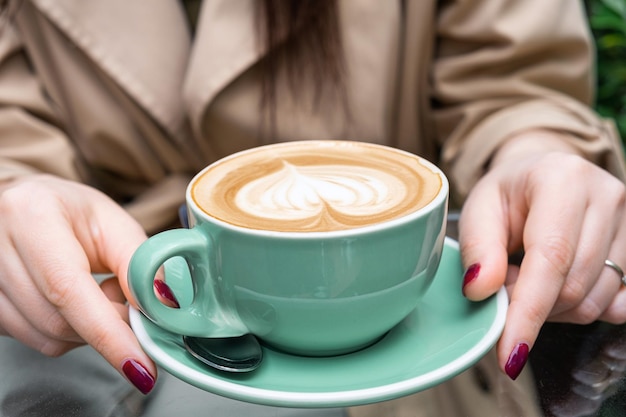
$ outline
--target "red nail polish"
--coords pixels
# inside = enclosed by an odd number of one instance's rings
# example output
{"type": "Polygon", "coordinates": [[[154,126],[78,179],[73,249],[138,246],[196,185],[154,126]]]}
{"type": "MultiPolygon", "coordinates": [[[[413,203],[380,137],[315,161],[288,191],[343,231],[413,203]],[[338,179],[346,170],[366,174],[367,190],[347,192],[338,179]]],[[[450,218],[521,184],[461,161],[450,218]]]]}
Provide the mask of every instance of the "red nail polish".
{"type": "Polygon", "coordinates": [[[146,368],[134,359],[128,359],[123,362],[122,369],[128,379],[138,390],[144,394],[148,394],[153,388],[155,384],[155,378],[148,372],[146,368]]]}
{"type": "Polygon", "coordinates": [[[159,295],[170,302],[170,307],[176,308],[180,308],[179,303],[171,289],[163,280],[158,279],[154,281],[154,286],[159,295]]]}
{"type": "Polygon", "coordinates": [[[468,267],[464,275],[462,287],[463,294],[465,292],[465,288],[468,284],[472,282],[477,278],[480,271],[480,265],[479,263],[475,263],[468,267]]]}
{"type": "Polygon", "coordinates": [[[505,371],[508,376],[513,380],[514,380],[518,377],[525,365],[528,359],[529,349],[528,344],[524,343],[520,343],[514,348],[509,357],[505,366],[505,371]]]}

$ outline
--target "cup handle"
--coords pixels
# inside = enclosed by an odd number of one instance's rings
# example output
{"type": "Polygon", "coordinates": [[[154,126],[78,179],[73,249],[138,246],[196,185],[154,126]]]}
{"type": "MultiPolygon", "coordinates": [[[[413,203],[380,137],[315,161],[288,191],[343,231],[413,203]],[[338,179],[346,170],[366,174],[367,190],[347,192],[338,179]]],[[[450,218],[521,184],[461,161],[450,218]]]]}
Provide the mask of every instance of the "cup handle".
{"type": "Polygon", "coordinates": [[[189,336],[212,337],[234,337],[248,333],[247,328],[240,319],[236,309],[227,302],[210,261],[214,250],[214,242],[196,227],[191,229],[175,229],[162,232],[151,237],[142,244],[133,255],[129,264],[128,281],[130,289],[144,315],[160,327],[175,333],[189,336]],[[169,259],[178,256],[183,257],[189,267],[194,295],[190,304],[177,309],[166,306],[156,297],[153,287],[155,275],[160,267],[169,259]]]}

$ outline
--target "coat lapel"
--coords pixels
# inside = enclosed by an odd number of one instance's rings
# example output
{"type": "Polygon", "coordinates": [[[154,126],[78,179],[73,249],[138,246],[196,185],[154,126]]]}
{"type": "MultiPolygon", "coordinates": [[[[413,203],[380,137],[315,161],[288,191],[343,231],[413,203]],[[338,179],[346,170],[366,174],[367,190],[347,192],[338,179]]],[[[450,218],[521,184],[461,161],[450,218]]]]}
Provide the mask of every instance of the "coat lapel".
{"type": "Polygon", "coordinates": [[[191,36],[183,10],[179,2],[168,0],[135,1],[119,0],[95,1],[73,0],[33,0],[34,4],[103,70],[130,95],[170,133],[175,136],[184,120],[181,91],[191,48],[191,36]]]}
{"type": "Polygon", "coordinates": [[[191,121],[192,128],[197,137],[202,137],[201,127],[201,120],[208,106],[218,93],[244,71],[256,62],[262,52],[257,46],[255,30],[254,0],[204,0],[198,22],[197,30],[183,91],[186,109],[191,121]]]}

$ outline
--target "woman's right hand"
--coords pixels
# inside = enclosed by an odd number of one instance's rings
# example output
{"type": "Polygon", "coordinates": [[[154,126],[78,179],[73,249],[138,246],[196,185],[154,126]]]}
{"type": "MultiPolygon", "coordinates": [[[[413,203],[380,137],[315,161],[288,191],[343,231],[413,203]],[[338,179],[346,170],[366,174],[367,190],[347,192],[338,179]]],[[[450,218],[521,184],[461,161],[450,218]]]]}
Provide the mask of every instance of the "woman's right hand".
{"type": "Polygon", "coordinates": [[[45,175],[32,175],[0,184],[0,334],[11,336],[48,356],[57,356],[87,342],[142,392],[148,393],[155,383],[156,366],[143,351],[128,324],[128,308],[126,303],[129,292],[126,284],[128,263],[134,251],[146,238],[141,226],[118,205],[104,194],[85,185],[45,175]],[[91,273],[114,273],[118,279],[109,279],[98,285],[91,273]]]}

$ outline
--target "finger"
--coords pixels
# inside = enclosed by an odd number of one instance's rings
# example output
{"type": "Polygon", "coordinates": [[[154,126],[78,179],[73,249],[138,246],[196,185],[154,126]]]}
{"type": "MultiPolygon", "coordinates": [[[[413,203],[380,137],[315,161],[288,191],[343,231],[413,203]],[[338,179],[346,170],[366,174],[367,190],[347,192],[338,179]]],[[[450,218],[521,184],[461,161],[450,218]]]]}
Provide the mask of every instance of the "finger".
{"type": "MultiPolygon", "coordinates": [[[[599,319],[616,324],[621,324],[626,322],[626,284],[623,283],[622,279],[616,271],[609,267],[605,266],[602,274],[609,274],[608,278],[613,280],[618,283],[618,288],[614,294],[615,294],[610,303],[600,315],[599,319]]],[[[614,262],[624,271],[626,266],[626,220],[622,220],[622,224],[607,258],[614,262]]]]}
{"type": "MultiPolygon", "coordinates": [[[[618,277],[615,271],[605,266],[600,257],[593,262],[593,268],[590,264],[589,271],[585,272],[589,277],[585,280],[592,283],[592,286],[587,290],[577,285],[576,286],[568,285],[569,290],[565,291],[565,286],[562,292],[569,292],[567,296],[560,295],[569,301],[563,303],[557,302],[557,308],[549,315],[549,320],[553,322],[563,322],[581,324],[589,324],[602,318],[622,286],[621,277],[618,277]],[[571,305],[569,309],[564,309],[558,304],[571,305]],[[574,299],[578,299],[578,303],[573,303],[574,299]],[[578,295],[575,291],[581,291],[578,295]]],[[[574,278],[568,278],[569,282],[574,278]]]]}
{"type": "Polygon", "coordinates": [[[585,195],[577,195],[575,190],[570,191],[570,204],[554,205],[554,196],[559,194],[554,190],[564,190],[564,184],[555,183],[550,186],[536,188],[529,206],[533,208],[528,213],[524,231],[524,240],[525,254],[516,284],[511,294],[506,324],[498,345],[498,356],[502,368],[513,380],[519,375],[528,357],[528,351],[533,345],[541,327],[548,317],[560,294],[576,254],[576,247],[579,240],[585,212],[586,200],[585,195]]]}
{"type": "Polygon", "coordinates": [[[604,266],[604,262],[614,241],[617,228],[616,222],[610,220],[614,218],[609,210],[592,203],[586,210],[584,221],[582,225],[580,237],[576,250],[576,255],[572,263],[560,294],[550,314],[550,321],[567,321],[572,323],[587,324],[596,320],[608,306],[619,288],[619,281],[610,276],[610,270],[604,266]]]}
{"type": "MultiPolygon", "coordinates": [[[[127,270],[132,255],[136,249],[146,238],[145,233],[138,223],[133,219],[119,206],[107,204],[96,204],[92,214],[93,219],[88,226],[90,233],[85,239],[95,243],[95,254],[89,254],[92,259],[97,258],[106,270],[110,271],[118,277],[118,283],[127,300],[132,304],[136,304],[129,290],[127,282],[127,270]]],[[[142,350],[134,334],[128,325],[128,307],[122,308],[119,303],[107,304],[110,309],[117,312],[116,316],[110,310],[103,318],[109,317],[117,317],[109,326],[97,332],[84,336],[88,343],[93,346],[134,385],[144,394],[150,392],[154,386],[157,373],[156,367],[152,361],[142,350]],[[117,327],[121,333],[116,335],[117,327]]],[[[94,295],[99,294],[106,298],[102,292],[94,290],[94,295]]],[[[108,202],[107,197],[103,196],[104,201],[108,202]]],[[[77,323],[82,319],[76,318],[77,323]]]]}
{"type": "Polygon", "coordinates": [[[548,319],[550,322],[560,322],[580,324],[589,324],[601,318],[606,310],[608,309],[619,290],[620,282],[615,279],[615,272],[605,271],[595,280],[595,284],[585,296],[581,299],[580,303],[567,310],[561,312],[557,314],[551,314],[548,319]]]}
{"type": "Polygon", "coordinates": [[[462,285],[463,293],[472,300],[478,300],[486,298],[494,293],[503,285],[506,276],[508,244],[509,238],[507,233],[509,221],[503,209],[503,201],[498,187],[493,186],[489,183],[484,183],[476,186],[463,207],[459,223],[459,241],[463,260],[466,270],[462,285]]]}
{"type": "MultiPolygon", "coordinates": [[[[562,290],[561,295],[550,316],[550,321],[565,321],[574,323],[587,324],[597,320],[602,316],[620,289],[621,283],[621,275],[603,263],[605,259],[610,259],[622,264],[626,258],[626,224],[623,219],[624,210],[622,198],[619,197],[619,193],[602,190],[602,194],[606,197],[601,199],[590,199],[590,203],[587,209],[575,260],[571,268],[566,282],[562,290]]],[[[619,183],[619,189],[624,187],[619,183]]]]}

